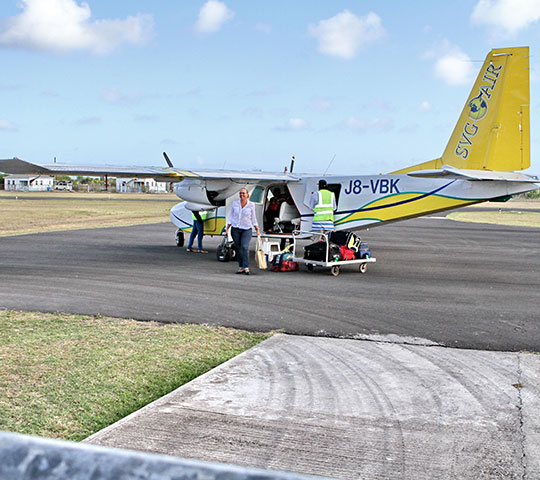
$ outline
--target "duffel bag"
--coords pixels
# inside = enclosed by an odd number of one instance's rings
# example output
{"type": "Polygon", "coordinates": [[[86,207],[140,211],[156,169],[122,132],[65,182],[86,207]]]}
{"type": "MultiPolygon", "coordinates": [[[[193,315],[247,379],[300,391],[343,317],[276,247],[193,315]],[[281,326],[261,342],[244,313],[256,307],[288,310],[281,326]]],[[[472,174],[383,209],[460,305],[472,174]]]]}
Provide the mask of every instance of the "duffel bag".
{"type": "Polygon", "coordinates": [[[355,252],[351,249],[350,249],[343,245],[344,246],[340,246],[340,259],[343,260],[353,260],[355,257],[355,252]]]}

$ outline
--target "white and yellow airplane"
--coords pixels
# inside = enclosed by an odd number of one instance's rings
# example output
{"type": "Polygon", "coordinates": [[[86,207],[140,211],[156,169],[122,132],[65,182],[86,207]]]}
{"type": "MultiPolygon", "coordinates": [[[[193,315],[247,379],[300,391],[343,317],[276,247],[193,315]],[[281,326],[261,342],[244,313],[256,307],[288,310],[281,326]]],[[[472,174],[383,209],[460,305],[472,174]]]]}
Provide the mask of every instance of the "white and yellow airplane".
{"type": "Polygon", "coordinates": [[[256,204],[259,224],[264,226],[264,235],[289,236],[293,230],[310,231],[313,217],[310,199],[320,179],[325,179],[336,195],[335,226],[337,230],[353,231],[491,200],[505,200],[514,195],[538,188],[539,179],[516,171],[530,167],[529,84],[529,47],[493,49],[487,56],[444,152],[440,158],[383,175],[353,175],[343,176],[285,173],[191,170],[175,169],[165,153],[169,168],[102,166],[37,165],[16,158],[0,161],[0,172],[26,174],[151,177],[161,181],[175,182],[174,191],[184,201],[171,209],[170,218],[177,227],[177,245],[182,246],[184,231],[191,231],[193,211],[205,210],[209,213],[205,221],[205,235],[223,235],[226,215],[241,188],[246,187],[250,192],[250,200],[256,204]],[[281,205],[277,218],[269,218],[268,207],[274,194],[287,198],[281,205]]]}

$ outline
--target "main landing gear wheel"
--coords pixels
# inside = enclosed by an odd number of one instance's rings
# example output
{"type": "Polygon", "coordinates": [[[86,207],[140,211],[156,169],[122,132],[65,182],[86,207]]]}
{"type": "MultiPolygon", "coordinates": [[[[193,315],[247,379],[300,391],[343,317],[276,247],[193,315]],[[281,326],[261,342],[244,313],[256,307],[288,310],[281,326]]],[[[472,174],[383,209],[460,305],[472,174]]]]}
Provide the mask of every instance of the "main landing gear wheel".
{"type": "Polygon", "coordinates": [[[179,247],[183,247],[184,245],[184,234],[182,230],[178,229],[176,232],[175,239],[176,237],[176,246],[179,247]]]}
{"type": "Polygon", "coordinates": [[[365,274],[367,271],[367,263],[361,263],[359,266],[359,272],[363,274],[365,274]]]}
{"type": "Polygon", "coordinates": [[[334,276],[338,276],[340,272],[340,270],[339,266],[332,266],[330,270],[331,274],[334,276]]]}

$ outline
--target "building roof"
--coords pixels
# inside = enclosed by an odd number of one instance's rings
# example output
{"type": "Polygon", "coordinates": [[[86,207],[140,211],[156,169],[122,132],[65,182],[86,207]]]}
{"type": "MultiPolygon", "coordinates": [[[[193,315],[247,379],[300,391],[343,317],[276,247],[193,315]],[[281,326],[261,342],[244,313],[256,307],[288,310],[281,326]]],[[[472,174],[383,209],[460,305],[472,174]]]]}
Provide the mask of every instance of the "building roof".
{"type": "Polygon", "coordinates": [[[8,175],[4,178],[6,179],[15,180],[20,180],[39,179],[53,179],[53,177],[49,175],[29,175],[11,174],[13,175],[8,175]]]}

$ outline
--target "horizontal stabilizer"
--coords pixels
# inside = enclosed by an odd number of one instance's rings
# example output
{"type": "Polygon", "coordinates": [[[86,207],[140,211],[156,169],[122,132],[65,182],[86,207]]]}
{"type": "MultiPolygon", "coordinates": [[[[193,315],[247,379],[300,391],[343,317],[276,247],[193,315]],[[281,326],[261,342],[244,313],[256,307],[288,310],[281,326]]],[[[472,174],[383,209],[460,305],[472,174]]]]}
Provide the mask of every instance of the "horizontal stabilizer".
{"type": "Polygon", "coordinates": [[[536,176],[532,176],[517,172],[493,171],[483,170],[460,169],[447,165],[443,165],[441,169],[414,171],[406,174],[413,177],[434,178],[450,178],[463,179],[475,181],[485,180],[532,183],[539,183],[540,181],[536,176]]]}

